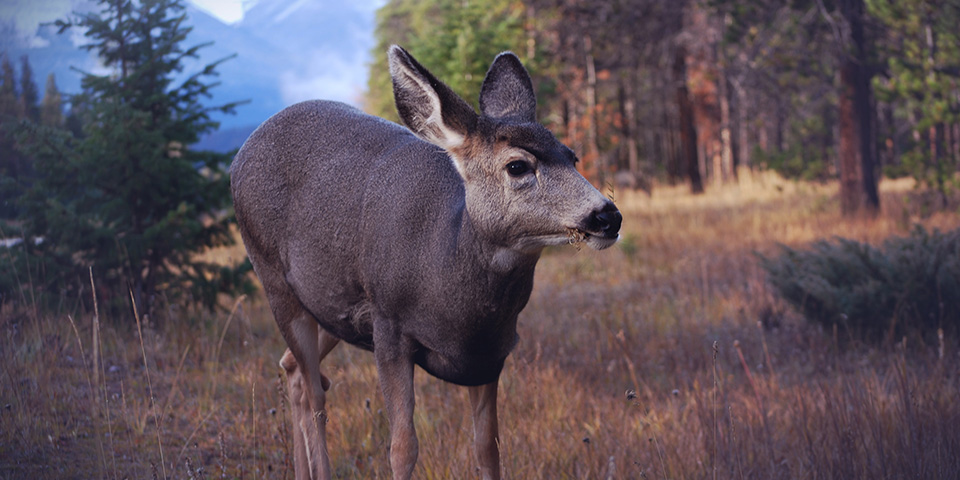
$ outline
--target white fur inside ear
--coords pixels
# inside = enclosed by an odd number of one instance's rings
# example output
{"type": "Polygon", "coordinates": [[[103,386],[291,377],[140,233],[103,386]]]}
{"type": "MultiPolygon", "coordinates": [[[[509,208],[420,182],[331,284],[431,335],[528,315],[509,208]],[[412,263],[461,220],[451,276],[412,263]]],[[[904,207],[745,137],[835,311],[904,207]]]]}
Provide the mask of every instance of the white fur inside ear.
{"type": "Polygon", "coordinates": [[[416,133],[424,139],[448,151],[462,145],[465,139],[464,135],[449,127],[443,119],[440,99],[433,87],[424,79],[404,69],[395,76],[399,81],[401,88],[420,91],[425,94],[429,102],[429,116],[423,119],[423,130],[416,133]]]}

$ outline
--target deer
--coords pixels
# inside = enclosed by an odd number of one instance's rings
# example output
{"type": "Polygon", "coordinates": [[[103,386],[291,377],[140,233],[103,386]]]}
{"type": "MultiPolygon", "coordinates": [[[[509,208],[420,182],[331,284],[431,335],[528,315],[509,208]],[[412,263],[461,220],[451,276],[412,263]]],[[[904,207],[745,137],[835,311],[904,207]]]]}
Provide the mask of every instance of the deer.
{"type": "Polygon", "coordinates": [[[234,211],[242,240],[287,348],[279,362],[286,374],[294,435],[294,466],[296,479],[331,479],[331,465],[326,443],[328,377],[321,372],[320,363],[341,341],[373,353],[389,429],[389,462],[393,479],[410,479],[416,466],[419,446],[413,418],[415,365],[440,380],[467,387],[474,427],[474,451],[482,479],[501,478],[497,402],[498,381],[506,359],[518,342],[517,321],[532,292],[535,267],[545,247],[578,242],[600,251],[618,242],[622,216],[616,205],[576,171],[577,156],[536,119],[537,103],[531,77],[517,56],[507,51],[495,57],[481,85],[478,112],[398,45],[387,50],[397,112],[405,127],[337,102],[317,100],[291,105],[268,119],[251,134],[236,155],[230,170],[234,211]]]}

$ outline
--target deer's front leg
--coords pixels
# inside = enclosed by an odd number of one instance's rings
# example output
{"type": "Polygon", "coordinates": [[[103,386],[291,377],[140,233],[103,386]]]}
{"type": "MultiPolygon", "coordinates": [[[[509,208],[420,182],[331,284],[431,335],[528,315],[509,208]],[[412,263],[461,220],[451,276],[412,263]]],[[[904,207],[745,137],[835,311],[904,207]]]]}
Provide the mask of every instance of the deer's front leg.
{"type": "Polygon", "coordinates": [[[499,439],[498,434],[497,399],[498,380],[488,384],[474,387],[468,387],[474,423],[474,443],[476,455],[480,467],[481,479],[486,480],[497,480],[501,479],[500,470],[499,439]]]}
{"type": "Polygon", "coordinates": [[[414,394],[413,374],[414,370],[413,355],[414,349],[410,342],[395,332],[392,325],[382,323],[374,327],[375,356],[378,374],[389,422],[391,439],[390,450],[390,462],[394,480],[406,480],[411,478],[418,456],[418,444],[413,419],[415,399],[414,394]]]}

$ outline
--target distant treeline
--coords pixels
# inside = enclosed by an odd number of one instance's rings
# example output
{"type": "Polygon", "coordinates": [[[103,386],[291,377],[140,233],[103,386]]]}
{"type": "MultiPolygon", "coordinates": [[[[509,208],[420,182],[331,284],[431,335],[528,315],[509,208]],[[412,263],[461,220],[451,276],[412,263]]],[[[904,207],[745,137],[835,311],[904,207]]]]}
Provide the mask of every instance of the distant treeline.
{"type": "Polygon", "coordinates": [[[377,44],[370,80],[369,108],[377,114],[394,118],[385,52],[388,43],[402,43],[462,95],[475,99],[488,60],[504,49],[518,53],[535,75],[539,87],[540,115],[580,155],[586,173],[598,181],[630,184],[653,177],[666,182],[689,182],[695,192],[708,184],[735,181],[739,167],[775,169],[786,176],[814,180],[840,178],[842,186],[841,204],[847,213],[878,208],[877,183],[881,176],[912,176],[947,200],[960,160],[960,3],[952,0],[682,0],[668,3],[661,0],[390,0],[378,13],[377,44]]]}
{"type": "Polygon", "coordinates": [[[63,99],[57,87],[54,73],[48,75],[42,99],[40,98],[37,85],[34,79],[31,65],[27,56],[21,56],[19,64],[19,76],[11,58],[4,52],[0,51],[0,125],[7,123],[6,129],[0,130],[0,218],[7,218],[13,216],[17,210],[14,204],[15,197],[11,194],[15,183],[21,179],[33,177],[34,164],[29,157],[16,148],[11,123],[17,120],[27,121],[55,128],[66,127],[79,132],[79,120],[75,115],[65,116],[63,99]]]}

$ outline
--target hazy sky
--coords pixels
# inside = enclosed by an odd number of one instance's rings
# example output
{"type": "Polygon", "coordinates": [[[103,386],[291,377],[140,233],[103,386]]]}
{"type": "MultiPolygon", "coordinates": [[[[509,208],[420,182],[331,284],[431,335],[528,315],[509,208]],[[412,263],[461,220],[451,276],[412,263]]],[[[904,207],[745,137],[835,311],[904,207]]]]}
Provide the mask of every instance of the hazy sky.
{"type": "MultiPolygon", "coordinates": [[[[0,0],[0,20],[7,21],[12,19],[17,29],[23,32],[33,32],[38,24],[63,18],[79,5],[91,3],[85,0],[0,0]]],[[[208,13],[226,23],[233,23],[242,19],[244,13],[261,0],[187,0],[186,2],[208,13]]],[[[383,4],[386,0],[349,0],[355,4],[364,5],[369,5],[372,10],[383,4]]],[[[321,3],[340,0],[299,0],[294,4],[303,4],[309,2],[317,2],[321,3]]]]}
{"type": "Polygon", "coordinates": [[[233,23],[242,19],[245,10],[249,9],[258,0],[188,0],[188,2],[226,23],[233,23]]]}
{"type": "MultiPolygon", "coordinates": [[[[0,0],[0,21],[6,23],[11,21],[21,37],[29,38],[31,46],[44,47],[45,40],[35,35],[37,26],[42,23],[49,22],[67,17],[70,12],[77,10],[80,5],[92,3],[81,0],[0,0]]],[[[227,23],[233,23],[242,19],[244,11],[254,4],[259,0],[187,0],[187,2],[227,23]]]]}
{"type": "Polygon", "coordinates": [[[44,22],[49,22],[63,17],[73,9],[74,2],[70,0],[1,0],[0,5],[0,19],[5,23],[12,21],[14,26],[19,33],[25,36],[34,34],[38,25],[44,22]]]}
{"type": "MultiPolygon", "coordinates": [[[[314,45],[300,43],[295,51],[289,51],[291,42],[278,38],[276,57],[284,66],[273,71],[257,73],[273,80],[284,104],[315,98],[333,99],[359,105],[368,75],[369,50],[374,45],[372,28],[374,13],[387,0],[285,0],[281,3],[272,3],[278,0],[186,0],[186,2],[228,24],[233,24],[243,19],[244,14],[260,2],[260,7],[276,7],[256,10],[262,15],[271,14],[273,22],[282,21],[292,15],[322,15],[328,10],[342,14],[346,6],[362,18],[368,17],[370,21],[344,25],[345,33],[338,37],[317,36],[319,41],[314,45]]],[[[97,5],[95,0],[0,0],[0,27],[5,29],[4,39],[17,38],[16,42],[20,47],[14,57],[23,53],[23,47],[41,49],[50,45],[50,33],[38,34],[39,24],[69,17],[71,12],[89,10],[97,5]]],[[[90,73],[103,74],[108,73],[92,55],[86,63],[72,65],[90,73]]],[[[37,75],[42,79],[49,69],[62,67],[41,64],[40,57],[30,54],[37,75]]],[[[88,43],[81,29],[71,29],[65,32],[76,46],[88,43]]],[[[79,80],[57,76],[58,84],[67,91],[76,91],[79,80]]],[[[299,39],[311,37],[318,31],[287,32],[299,39]]],[[[289,24],[303,28],[311,23],[297,19],[289,24]]],[[[226,89],[235,77],[226,76],[221,78],[226,89]]],[[[228,123],[241,122],[242,118],[230,119],[228,123]]],[[[0,45],[0,52],[9,50],[6,45],[0,45]]],[[[230,48],[229,42],[218,46],[230,48]]],[[[242,59],[233,61],[242,63],[242,59]]]]}

